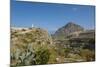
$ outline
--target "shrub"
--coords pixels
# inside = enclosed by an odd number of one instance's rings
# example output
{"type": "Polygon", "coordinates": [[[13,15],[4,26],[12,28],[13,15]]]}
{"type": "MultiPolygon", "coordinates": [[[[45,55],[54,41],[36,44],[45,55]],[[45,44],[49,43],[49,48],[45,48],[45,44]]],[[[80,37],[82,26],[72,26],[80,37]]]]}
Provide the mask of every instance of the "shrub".
{"type": "Polygon", "coordinates": [[[80,51],[80,56],[82,57],[87,61],[91,61],[95,60],[95,55],[94,51],[92,51],[88,49],[84,49],[80,51]]]}
{"type": "Polygon", "coordinates": [[[49,61],[50,53],[48,49],[41,49],[37,51],[36,54],[36,64],[45,64],[49,61]]]}
{"type": "Polygon", "coordinates": [[[67,57],[70,51],[69,47],[68,49],[67,47],[65,50],[64,48],[65,57],[67,57]]]}
{"type": "Polygon", "coordinates": [[[27,31],[24,29],[22,29],[22,31],[27,31]]]}

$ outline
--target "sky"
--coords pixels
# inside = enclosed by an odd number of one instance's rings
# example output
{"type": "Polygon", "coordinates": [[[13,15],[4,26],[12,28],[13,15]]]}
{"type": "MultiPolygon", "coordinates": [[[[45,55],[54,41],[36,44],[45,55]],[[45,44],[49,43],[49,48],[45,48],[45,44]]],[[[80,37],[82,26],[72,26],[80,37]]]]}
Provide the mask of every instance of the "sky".
{"type": "Polygon", "coordinates": [[[94,29],[95,27],[95,7],[93,6],[86,5],[82,6],[84,5],[80,5],[64,4],[59,4],[55,3],[57,4],[52,3],[51,5],[51,3],[47,3],[33,2],[23,2],[12,0],[11,1],[11,26],[22,27],[31,27],[32,23],[35,27],[39,27],[45,29],[49,31],[55,31],[65,25],[69,22],[73,22],[79,25],[80,25],[86,29],[94,29]]]}

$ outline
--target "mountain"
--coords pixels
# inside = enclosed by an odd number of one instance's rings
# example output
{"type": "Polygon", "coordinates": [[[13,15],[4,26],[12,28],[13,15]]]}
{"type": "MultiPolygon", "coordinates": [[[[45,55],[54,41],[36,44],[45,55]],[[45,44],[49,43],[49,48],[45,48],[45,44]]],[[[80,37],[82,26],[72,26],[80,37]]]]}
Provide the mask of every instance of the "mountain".
{"type": "Polygon", "coordinates": [[[81,47],[85,49],[94,50],[95,48],[95,30],[91,29],[92,30],[88,29],[85,29],[79,25],[76,24],[72,22],[69,22],[69,23],[62,27],[57,30],[54,35],[52,35],[53,40],[54,38],[54,43],[58,46],[59,45],[61,47],[65,47],[63,48],[68,47],[69,47],[69,46],[73,48],[76,48],[81,47]]]}
{"type": "Polygon", "coordinates": [[[84,31],[84,28],[79,25],[74,23],[75,22],[70,22],[68,23],[64,26],[58,29],[53,36],[58,38],[58,37],[62,38],[67,36],[71,34],[72,33],[77,32],[84,31]]]}

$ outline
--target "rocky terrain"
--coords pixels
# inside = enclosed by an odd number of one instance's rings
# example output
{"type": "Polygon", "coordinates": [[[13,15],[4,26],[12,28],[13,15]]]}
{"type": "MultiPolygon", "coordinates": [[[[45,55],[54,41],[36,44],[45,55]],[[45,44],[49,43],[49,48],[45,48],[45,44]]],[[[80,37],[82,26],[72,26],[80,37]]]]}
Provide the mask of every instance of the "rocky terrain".
{"type": "MultiPolygon", "coordinates": [[[[11,66],[27,65],[31,65],[42,64],[46,64],[48,61],[48,64],[50,60],[51,61],[53,62],[51,58],[51,60],[48,59],[53,57],[52,56],[53,53],[54,56],[54,45],[52,43],[52,39],[50,35],[49,36],[48,32],[42,29],[38,28],[11,28],[11,66]],[[53,51],[52,53],[52,55],[51,53],[50,55],[51,51],[53,51]],[[45,55],[43,58],[43,54],[45,55]],[[44,62],[43,60],[44,58],[44,62]]],[[[54,58],[53,60],[55,60],[54,58]]]]}
{"type": "Polygon", "coordinates": [[[45,30],[40,28],[34,28],[36,27],[30,28],[19,28],[11,27],[11,65],[12,67],[19,66],[35,65],[42,64],[48,64],[63,63],[76,62],[93,61],[95,60],[95,30],[87,30],[83,28],[83,27],[72,22],[70,22],[64,26],[60,28],[53,34],[51,35],[47,33],[49,32],[45,30]]]}
{"type": "MultiPolygon", "coordinates": [[[[53,39],[54,44],[55,42],[56,47],[58,47],[58,52],[60,52],[63,48],[65,52],[65,58],[67,58],[67,62],[72,62],[76,61],[74,62],[81,61],[79,62],[84,61],[94,61],[95,59],[95,30],[92,30],[86,29],[81,26],[71,22],[69,22],[69,23],[62,27],[58,29],[55,33],[55,34],[52,35],[53,39]],[[76,58],[72,56],[76,55],[79,57],[77,59],[73,59],[76,58]],[[69,56],[70,58],[72,61],[69,61],[69,56]],[[81,57],[85,57],[85,59],[83,58],[81,57]],[[68,55],[72,54],[71,55],[71,56],[68,55]],[[82,55],[81,53],[82,51],[82,55]],[[85,51],[87,52],[84,52],[85,51]],[[85,54],[86,53],[88,54],[85,54]],[[88,55],[89,54],[91,55],[88,55]]],[[[63,53],[62,51],[61,53],[63,53]]]]}

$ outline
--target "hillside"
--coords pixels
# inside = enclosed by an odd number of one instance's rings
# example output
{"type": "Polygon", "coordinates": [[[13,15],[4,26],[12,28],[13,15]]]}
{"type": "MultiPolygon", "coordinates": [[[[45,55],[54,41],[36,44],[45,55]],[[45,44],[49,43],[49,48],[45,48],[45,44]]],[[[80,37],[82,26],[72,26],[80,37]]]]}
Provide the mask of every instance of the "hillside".
{"type": "Polygon", "coordinates": [[[53,61],[54,60],[55,60],[55,55],[56,57],[55,53],[54,54],[53,51],[54,53],[55,52],[54,49],[54,45],[52,45],[52,39],[50,35],[49,35],[47,31],[39,28],[11,28],[11,66],[26,65],[31,65],[40,64],[44,64],[49,63],[49,61],[53,63],[56,63],[54,62],[53,61]],[[54,59],[49,59],[53,57],[51,56],[53,55],[54,59]],[[43,60],[42,56],[44,56],[44,60],[43,60]],[[51,51],[52,52],[52,55],[51,53],[50,55],[51,51]],[[44,55],[43,54],[44,52],[44,55]]]}

